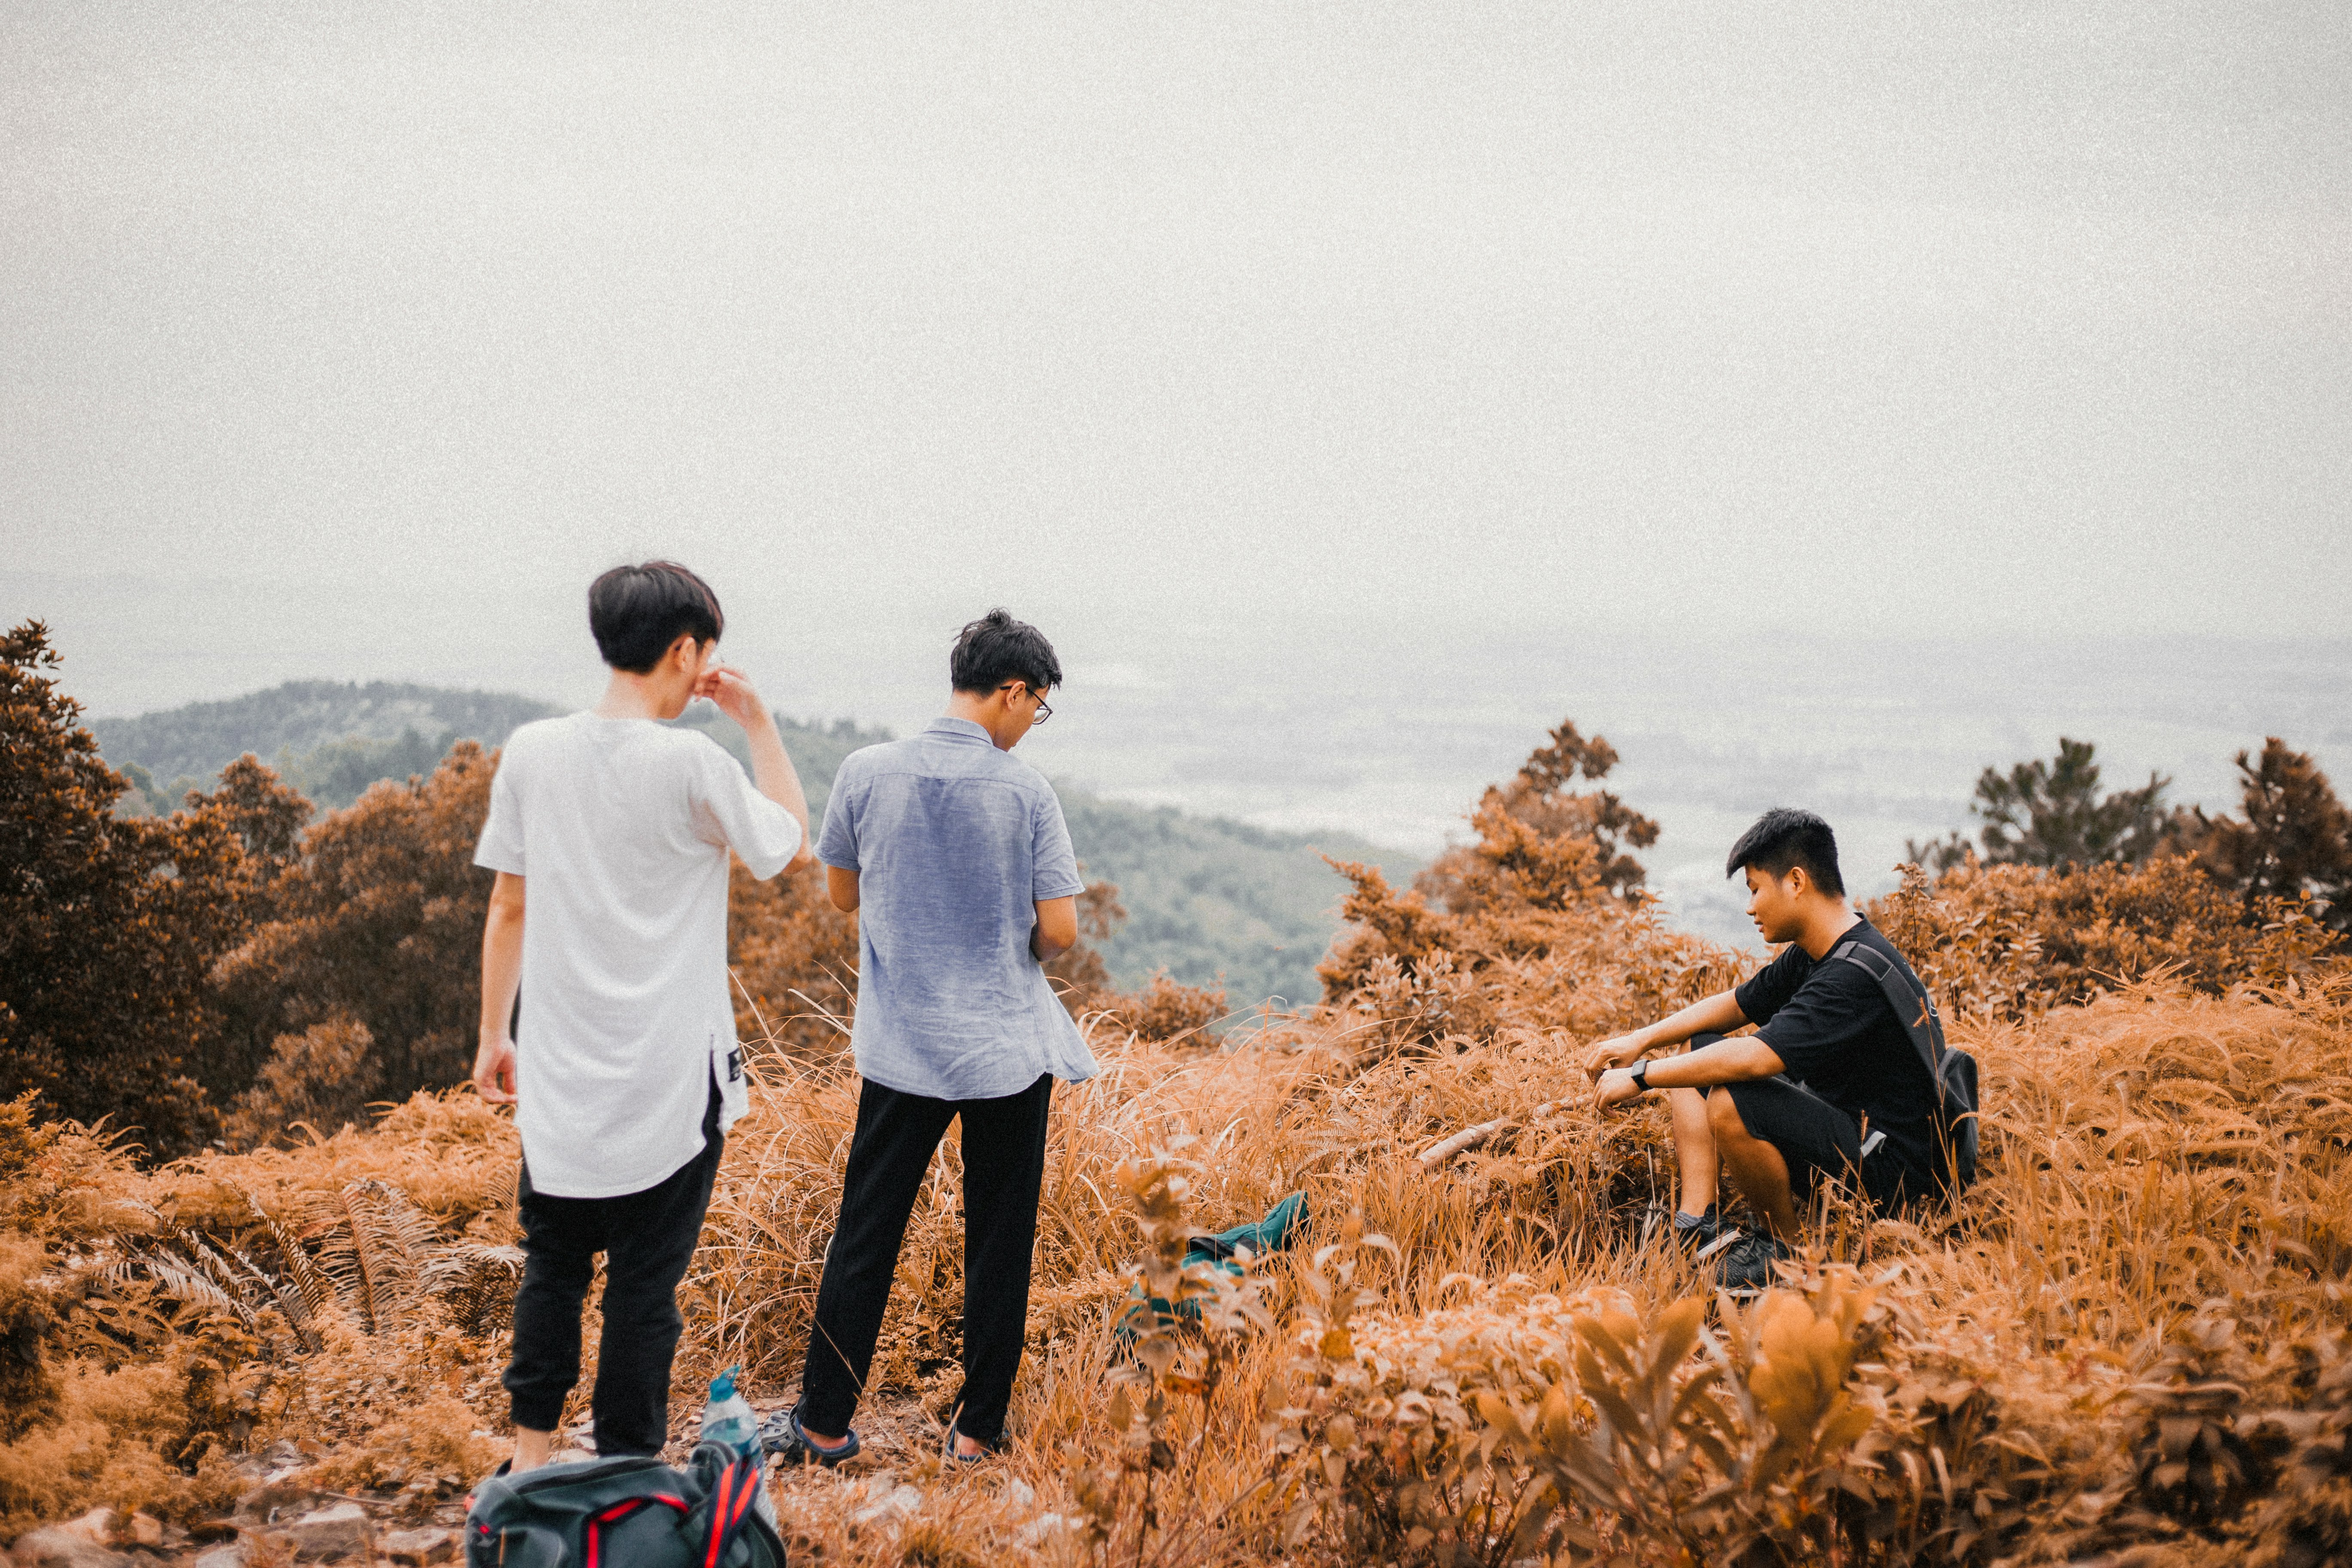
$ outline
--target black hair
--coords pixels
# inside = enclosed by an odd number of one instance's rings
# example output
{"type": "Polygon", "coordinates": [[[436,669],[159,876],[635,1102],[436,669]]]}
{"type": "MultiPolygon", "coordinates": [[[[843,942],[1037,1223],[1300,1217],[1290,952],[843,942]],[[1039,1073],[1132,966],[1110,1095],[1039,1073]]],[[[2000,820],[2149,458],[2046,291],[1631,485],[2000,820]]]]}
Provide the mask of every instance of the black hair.
{"type": "Polygon", "coordinates": [[[961,692],[989,693],[1008,680],[1020,679],[1037,694],[1062,684],[1063,673],[1053,647],[1041,632],[999,607],[962,627],[950,657],[952,689],[961,692]]]}
{"type": "Polygon", "coordinates": [[[588,595],[590,626],[602,657],[614,668],[638,674],[649,673],[680,635],[691,635],[699,645],[720,637],[725,620],[716,594],[699,575],[675,562],[658,560],[609,570],[591,584],[588,595]]]}
{"type": "Polygon", "coordinates": [[[1816,887],[1832,897],[1844,894],[1833,831],[1825,820],[1812,812],[1780,806],[1765,813],[1736,843],[1727,858],[1727,878],[1750,867],[1775,878],[1784,876],[1790,868],[1802,866],[1816,887]]]}

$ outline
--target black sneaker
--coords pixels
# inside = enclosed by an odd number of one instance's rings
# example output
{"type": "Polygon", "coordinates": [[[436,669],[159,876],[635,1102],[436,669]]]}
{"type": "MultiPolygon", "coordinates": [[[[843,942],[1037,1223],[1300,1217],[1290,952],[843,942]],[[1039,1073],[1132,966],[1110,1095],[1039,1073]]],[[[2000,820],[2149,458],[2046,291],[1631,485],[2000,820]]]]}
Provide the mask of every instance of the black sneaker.
{"type": "Polygon", "coordinates": [[[1718,1288],[1736,1297],[1753,1297],[1777,1283],[1776,1262],[1794,1258],[1794,1251],[1762,1232],[1746,1235],[1724,1252],[1716,1270],[1718,1288]]]}
{"type": "Polygon", "coordinates": [[[1668,1226],[1674,1237],[1687,1252],[1703,1253],[1718,1242],[1726,1231],[1717,1205],[1710,1204],[1695,1225],[1685,1226],[1679,1223],[1681,1216],[1678,1213],[1669,1218],[1668,1226]]]}

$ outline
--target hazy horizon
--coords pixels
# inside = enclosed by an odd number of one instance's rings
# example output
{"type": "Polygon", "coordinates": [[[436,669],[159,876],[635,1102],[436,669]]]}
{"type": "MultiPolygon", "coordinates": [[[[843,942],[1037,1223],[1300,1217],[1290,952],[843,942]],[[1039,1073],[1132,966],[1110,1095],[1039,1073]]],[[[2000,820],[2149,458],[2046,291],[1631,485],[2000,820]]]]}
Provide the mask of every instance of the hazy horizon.
{"type": "Polygon", "coordinates": [[[95,712],[122,712],[308,678],[395,677],[577,697],[596,677],[579,630],[583,584],[616,561],[677,555],[719,584],[745,659],[785,710],[913,722],[956,625],[998,603],[1050,630],[1074,675],[1041,763],[1114,790],[1277,823],[1342,812],[1360,832],[1426,844],[1562,714],[1610,734],[1668,826],[1659,879],[1703,921],[1711,847],[1767,779],[1829,797],[1858,765],[1856,852],[1957,820],[1976,772],[2088,733],[2119,778],[2159,767],[2211,800],[2236,749],[2273,730],[2347,766],[2326,685],[2352,672],[2346,501],[2352,486],[2352,7],[1995,4],[1966,8],[1544,5],[906,5],[420,6],[28,0],[0,17],[0,615],[48,614],[95,712]]]}
{"type": "MultiPolygon", "coordinates": [[[[1217,649],[1061,638],[1069,681],[1021,754],[1054,778],[1105,795],[1302,833],[1339,828],[1421,858],[1467,836],[1465,815],[1484,785],[1507,775],[1562,717],[1611,739],[1623,759],[1606,784],[1662,824],[1661,842],[1642,856],[1673,920],[1718,940],[1751,945],[1738,889],[1721,877],[1722,852],[1758,811],[1784,803],[1822,809],[1839,828],[1850,884],[1864,897],[1887,890],[1906,840],[1975,829],[1966,806],[1978,771],[2053,752],[2060,734],[2096,742],[2110,790],[2169,774],[2172,802],[2233,810],[2238,797],[2231,754],[2276,733],[2352,782],[2352,721],[2339,698],[2352,684],[2352,640],[1978,638],[1933,642],[1784,636],[1769,647],[1717,648],[1697,662],[1671,641],[1583,636],[1533,642],[1324,643],[1277,660],[1242,640],[1217,649]]],[[[482,668],[400,668],[346,640],[339,659],[243,647],[221,627],[227,658],[158,665],[141,677],[120,649],[89,660],[76,645],[76,612],[57,619],[66,687],[100,718],[229,697],[296,679],[410,679],[584,704],[604,678],[582,629],[568,650],[540,646],[482,668]],[[92,662],[112,671],[95,688],[81,679],[92,662]]],[[[908,733],[937,711],[944,689],[944,635],[860,668],[856,649],[795,666],[787,646],[737,618],[726,652],[759,677],[779,711],[799,718],[847,718],[908,733]]]]}

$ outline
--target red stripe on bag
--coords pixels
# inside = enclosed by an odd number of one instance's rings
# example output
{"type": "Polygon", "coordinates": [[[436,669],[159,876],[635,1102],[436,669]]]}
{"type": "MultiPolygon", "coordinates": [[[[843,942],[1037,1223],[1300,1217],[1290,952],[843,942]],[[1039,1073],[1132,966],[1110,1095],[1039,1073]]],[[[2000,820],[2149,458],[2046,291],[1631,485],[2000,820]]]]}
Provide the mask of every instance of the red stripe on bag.
{"type": "Polygon", "coordinates": [[[719,1477],[718,1497],[713,1512],[710,1536],[704,1568],[718,1568],[721,1550],[727,1535],[727,1511],[730,1500],[734,1472],[731,1467],[719,1477]]]}

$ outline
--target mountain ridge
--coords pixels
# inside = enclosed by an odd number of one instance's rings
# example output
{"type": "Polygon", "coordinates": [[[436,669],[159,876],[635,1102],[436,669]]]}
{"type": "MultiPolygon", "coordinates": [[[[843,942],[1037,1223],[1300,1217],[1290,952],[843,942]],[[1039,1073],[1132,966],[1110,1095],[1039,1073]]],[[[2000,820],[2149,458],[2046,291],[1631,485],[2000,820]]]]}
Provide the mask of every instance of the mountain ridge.
{"type": "MultiPolygon", "coordinates": [[[[1099,947],[1116,983],[1132,989],[1160,969],[1186,984],[1223,985],[1236,1010],[1276,996],[1296,1005],[1321,994],[1314,969],[1339,923],[1335,910],[1345,886],[1320,856],[1381,863],[1395,880],[1408,879],[1423,860],[1340,829],[1305,833],[1264,828],[1232,817],[1195,816],[1171,806],[1145,806],[1057,784],[1076,849],[1089,879],[1115,882],[1129,918],[1099,947]]],[[[497,747],[520,724],[565,711],[560,706],[519,694],[380,681],[368,683],[297,680],[239,697],[90,723],[102,755],[134,784],[128,810],[171,811],[189,788],[207,788],[223,765],[250,752],[325,810],[346,806],[375,781],[427,773],[458,739],[497,747]]],[[[810,800],[812,824],[821,821],[835,773],[850,751],[892,738],[889,731],[842,720],[803,722],[779,718],[779,726],[810,800]]],[[[749,753],[740,729],[704,704],[676,722],[708,733],[748,768],[749,753]]]]}

